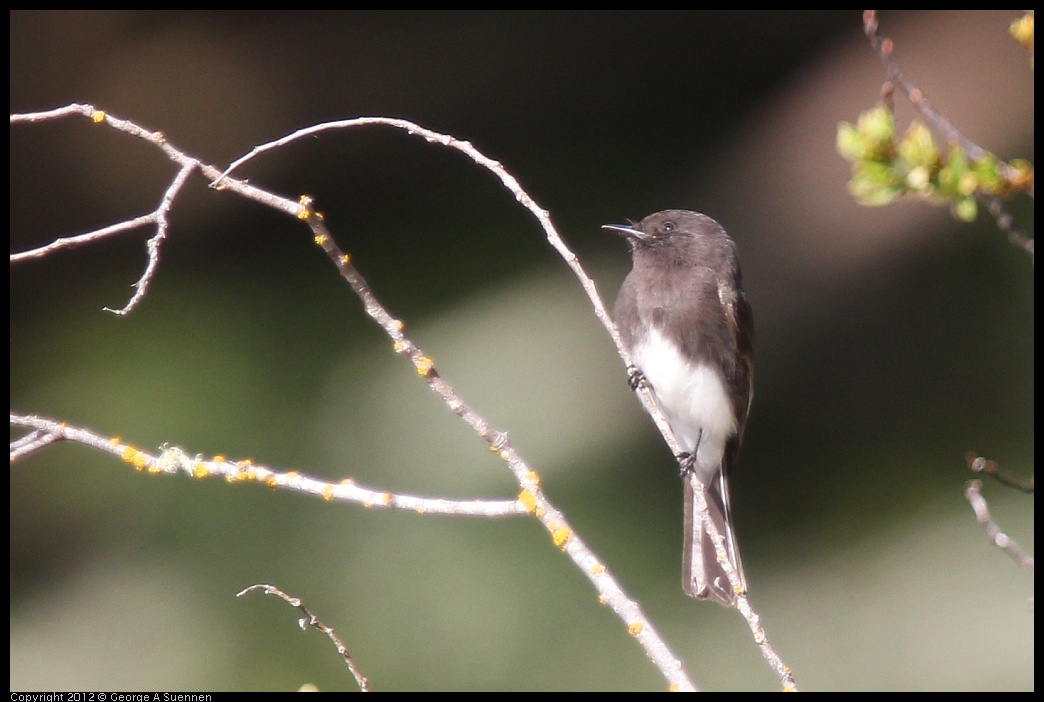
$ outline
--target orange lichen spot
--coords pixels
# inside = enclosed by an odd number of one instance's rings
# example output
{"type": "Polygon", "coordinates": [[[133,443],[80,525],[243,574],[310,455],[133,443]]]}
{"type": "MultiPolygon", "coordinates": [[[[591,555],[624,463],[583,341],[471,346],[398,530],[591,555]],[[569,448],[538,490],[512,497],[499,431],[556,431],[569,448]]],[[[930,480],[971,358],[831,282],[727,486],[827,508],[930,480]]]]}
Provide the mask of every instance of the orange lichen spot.
{"type": "Polygon", "coordinates": [[[107,116],[105,112],[100,110],[97,110],[92,113],[91,118],[94,123],[98,124],[104,122],[107,116]]]}
{"type": "Polygon", "coordinates": [[[401,353],[407,350],[408,346],[405,342],[398,341],[393,344],[393,350],[398,353],[401,353]]]}
{"type": "Polygon", "coordinates": [[[114,437],[110,437],[109,441],[110,445],[111,445],[115,446],[120,444],[120,437],[116,436],[112,436],[114,437]]]}
{"type": "Polygon", "coordinates": [[[278,487],[278,480],[275,474],[268,474],[260,481],[266,486],[273,489],[278,487]]]}
{"type": "Polygon", "coordinates": [[[393,499],[393,495],[388,492],[384,492],[380,497],[380,502],[386,506],[390,505],[393,499]]]}
{"type": "Polygon", "coordinates": [[[529,513],[534,513],[537,505],[535,495],[528,490],[524,490],[519,493],[518,499],[529,513]]]}
{"type": "Polygon", "coordinates": [[[677,692],[679,691],[679,687],[677,683],[671,683],[666,691],[671,692],[677,692]]]}
{"type": "Polygon", "coordinates": [[[340,482],[341,485],[350,486],[350,485],[354,485],[354,481],[350,478],[346,478],[340,482]]]}
{"type": "Polygon", "coordinates": [[[552,525],[551,530],[552,540],[555,545],[561,549],[564,549],[564,547],[571,537],[571,533],[569,529],[565,527],[557,525],[552,525]]]}
{"type": "Polygon", "coordinates": [[[128,463],[133,462],[134,456],[139,452],[133,446],[125,445],[121,454],[121,459],[128,463]]]}
{"type": "Polygon", "coordinates": [[[593,575],[597,575],[603,573],[605,569],[604,565],[600,563],[597,563],[591,567],[588,571],[593,575]]]}
{"type": "Polygon", "coordinates": [[[350,255],[346,254],[342,254],[340,258],[341,264],[346,266],[351,264],[351,259],[350,255]]]}
{"type": "Polygon", "coordinates": [[[540,477],[538,473],[534,471],[527,471],[523,476],[523,480],[530,482],[535,486],[540,486],[540,477]]]}
{"type": "Polygon", "coordinates": [[[299,473],[296,471],[290,471],[286,473],[286,477],[289,478],[294,478],[298,477],[299,473]]]}
{"type": "Polygon", "coordinates": [[[312,206],[314,200],[311,196],[305,195],[301,195],[298,202],[301,208],[297,214],[297,218],[301,220],[306,220],[313,215],[312,206]]]}
{"type": "Polygon", "coordinates": [[[321,491],[321,495],[324,500],[329,501],[333,500],[335,487],[331,484],[325,484],[321,491]]]}
{"type": "Polygon", "coordinates": [[[252,460],[248,458],[244,459],[241,459],[234,464],[239,467],[243,467],[243,468],[252,466],[252,460]]]}
{"type": "Polygon", "coordinates": [[[192,467],[192,473],[193,477],[199,478],[203,478],[208,477],[210,473],[206,466],[203,462],[196,462],[192,467]]]}
{"type": "Polygon", "coordinates": [[[640,622],[634,622],[629,624],[627,630],[630,635],[635,636],[641,632],[645,626],[640,622]]]}
{"type": "Polygon", "coordinates": [[[404,329],[405,325],[403,321],[398,319],[397,319],[395,320],[394,321],[394,325],[397,330],[401,331],[404,329]]]}
{"type": "Polygon", "coordinates": [[[324,246],[328,241],[328,237],[324,234],[317,234],[314,238],[314,243],[320,246],[324,246]]]}
{"type": "Polygon", "coordinates": [[[218,454],[213,457],[213,462],[216,463],[225,463],[227,459],[225,455],[218,454]]]}
{"type": "Polygon", "coordinates": [[[434,363],[432,359],[426,356],[421,356],[415,360],[415,363],[417,374],[423,377],[430,375],[433,369],[434,363]]]}
{"type": "Polygon", "coordinates": [[[599,604],[604,605],[606,604],[608,600],[605,596],[606,595],[599,595],[597,599],[598,599],[599,604]]]}

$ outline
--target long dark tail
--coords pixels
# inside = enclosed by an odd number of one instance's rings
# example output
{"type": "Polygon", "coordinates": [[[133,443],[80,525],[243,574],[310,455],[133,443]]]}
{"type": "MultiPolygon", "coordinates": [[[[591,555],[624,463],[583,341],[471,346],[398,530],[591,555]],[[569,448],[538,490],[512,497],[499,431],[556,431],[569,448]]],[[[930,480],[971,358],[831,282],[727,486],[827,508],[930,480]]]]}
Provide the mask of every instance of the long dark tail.
{"type": "MultiPolygon", "coordinates": [[[[694,506],[695,490],[691,479],[683,479],[684,508],[683,589],[688,595],[701,599],[712,599],[726,606],[734,606],[736,593],[726,574],[724,567],[718,560],[713,542],[703,527],[701,516],[694,506]]],[[[731,519],[728,490],[723,472],[719,472],[705,491],[709,515],[719,534],[723,537],[726,552],[732,565],[739,577],[739,585],[745,592],[746,583],[731,519]]]]}

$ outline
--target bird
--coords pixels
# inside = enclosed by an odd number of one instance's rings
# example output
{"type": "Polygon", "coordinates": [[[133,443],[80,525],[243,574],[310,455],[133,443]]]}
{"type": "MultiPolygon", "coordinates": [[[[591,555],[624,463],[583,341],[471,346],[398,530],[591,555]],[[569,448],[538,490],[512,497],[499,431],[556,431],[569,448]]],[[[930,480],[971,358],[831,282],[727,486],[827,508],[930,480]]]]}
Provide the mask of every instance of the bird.
{"type": "Polygon", "coordinates": [[[747,588],[733,524],[727,478],[737,461],[753,394],[753,315],[743,286],[736,244],[719,223],[707,215],[687,210],[663,210],[626,225],[610,224],[602,228],[623,236],[630,245],[632,267],[621,286],[613,312],[614,324],[634,366],[628,369],[633,389],[647,382],[682,450],[679,458],[684,488],[683,591],[694,598],[714,600],[730,608],[747,588]],[[737,576],[736,582],[729,579],[704,525],[704,517],[696,507],[696,486],[689,477],[694,475],[705,488],[707,516],[723,539],[727,557],[737,576]]]}

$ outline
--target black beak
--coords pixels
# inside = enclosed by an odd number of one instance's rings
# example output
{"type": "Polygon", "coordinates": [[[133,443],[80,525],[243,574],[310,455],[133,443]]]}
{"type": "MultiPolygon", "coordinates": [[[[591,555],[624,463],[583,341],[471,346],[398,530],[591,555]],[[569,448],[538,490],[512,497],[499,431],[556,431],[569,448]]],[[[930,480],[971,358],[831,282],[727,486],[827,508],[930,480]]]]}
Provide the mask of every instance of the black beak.
{"type": "Polygon", "coordinates": [[[633,223],[627,224],[611,224],[603,225],[601,229],[611,231],[625,237],[643,239],[643,232],[635,227],[633,223]]]}

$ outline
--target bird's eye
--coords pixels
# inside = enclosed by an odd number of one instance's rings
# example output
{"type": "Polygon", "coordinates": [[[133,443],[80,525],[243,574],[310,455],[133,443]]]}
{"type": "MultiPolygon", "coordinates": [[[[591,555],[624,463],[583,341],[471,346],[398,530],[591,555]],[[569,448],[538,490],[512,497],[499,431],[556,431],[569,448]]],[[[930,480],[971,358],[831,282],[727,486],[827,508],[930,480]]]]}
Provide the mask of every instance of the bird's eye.
{"type": "Polygon", "coordinates": [[[668,232],[675,230],[675,223],[668,221],[663,224],[663,231],[668,232]]]}

